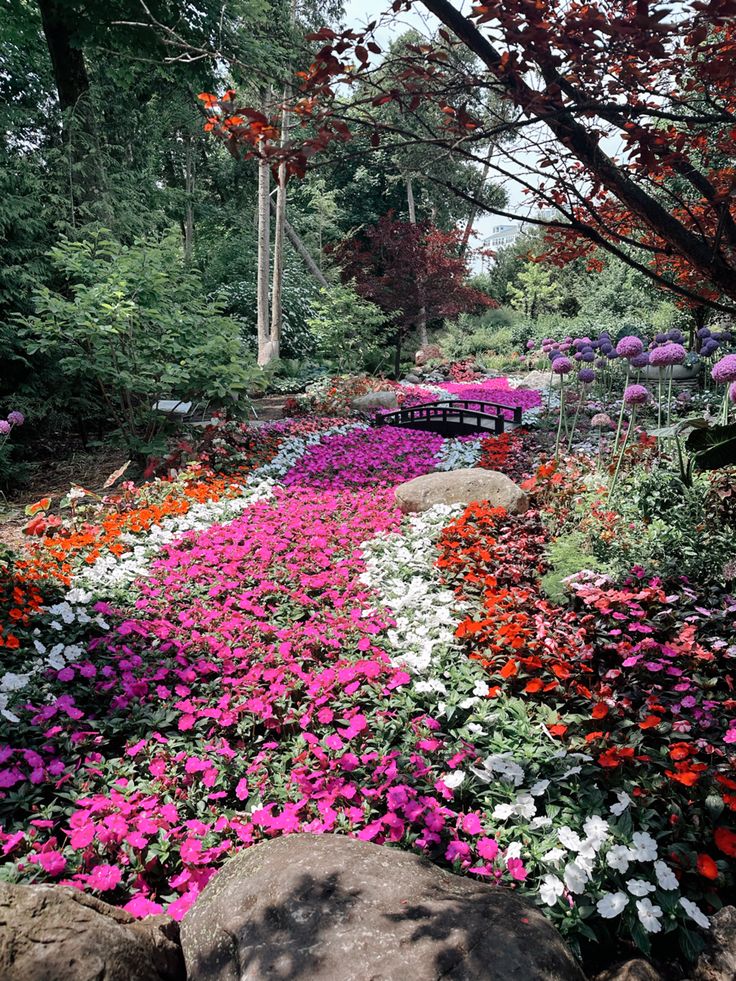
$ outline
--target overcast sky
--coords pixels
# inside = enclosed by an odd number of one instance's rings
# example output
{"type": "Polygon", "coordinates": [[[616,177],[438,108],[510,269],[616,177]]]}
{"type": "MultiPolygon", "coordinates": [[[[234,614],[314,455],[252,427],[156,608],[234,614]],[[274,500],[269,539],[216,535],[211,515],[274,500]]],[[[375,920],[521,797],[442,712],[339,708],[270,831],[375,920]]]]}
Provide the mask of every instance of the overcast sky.
{"type": "MultiPolygon", "coordinates": [[[[439,22],[418,2],[409,13],[387,16],[387,26],[379,26],[376,32],[378,42],[383,47],[410,28],[420,29],[429,35],[437,29],[439,22]]],[[[345,27],[361,27],[390,10],[392,0],[346,0],[345,27]]],[[[490,235],[493,226],[508,223],[509,219],[486,214],[479,217],[476,223],[477,244],[490,235]]],[[[506,188],[510,203],[509,211],[515,211],[522,215],[529,209],[524,209],[523,196],[515,185],[506,188]]],[[[456,6],[460,9],[467,4],[457,2],[456,6]]]]}

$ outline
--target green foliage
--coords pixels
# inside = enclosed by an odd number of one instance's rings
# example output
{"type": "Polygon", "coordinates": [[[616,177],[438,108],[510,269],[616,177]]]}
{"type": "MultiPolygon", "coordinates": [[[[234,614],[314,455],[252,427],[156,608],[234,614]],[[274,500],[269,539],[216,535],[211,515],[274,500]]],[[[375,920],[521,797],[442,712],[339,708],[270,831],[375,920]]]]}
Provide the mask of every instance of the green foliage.
{"type": "MultiPolygon", "coordinates": [[[[315,341],[309,325],[313,313],[318,286],[291,262],[284,271],[282,294],[282,312],[283,316],[281,346],[282,357],[301,359],[308,357],[315,351],[315,341]]],[[[254,273],[249,278],[234,281],[222,286],[213,294],[226,314],[240,322],[243,337],[249,349],[255,353],[257,342],[257,326],[256,317],[257,305],[256,278],[254,273]]]]}
{"type": "Polygon", "coordinates": [[[372,369],[383,360],[386,347],[386,329],[390,320],[377,305],[359,296],[352,285],[339,283],[322,290],[314,302],[314,313],[308,324],[316,339],[318,355],[341,373],[347,372],[356,373],[372,369]]]}
{"type": "Polygon", "coordinates": [[[569,598],[564,580],[584,570],[604,573],[608,572],[608,567],[593,554],[583,533],[574,532],[552,540],[546,555],[549,571],[542,577],[541,582],[545,594],[555,603],[562,604],[569,598]]]}
{"type": "Polygon", "coordinates": [[[714,470],[736,465],[736,423],[695,429],[689,434],[685,444],[687,451],[693,455],[694,466],[699,470],[714,470]]]}
{"type": "Polygon", "coordinates": [[[133,454],[145,455],[156,450],[165,419],[152,411],[153,403],[162,397],[196,401],[205,398],[225,404],[242,397],[256,371],[249,363],[236,322],[222,315],[219,307],[203,298],[200,278],[183,264],[180,247],[174,239],[138,241],[132,246],[123,246],[102,229],[94,237],[79,241],[63,240],[50,254],[62,286],[57,291],[41,286],[34,298],[36,314],[19,320],[28,354],[44,353],[56,363],[69,392],[92,383],[102,408],[133,454]]]}
{"type": "Polygon", "coordinates": [[[559,284],[553,280],[552,271],[539,263],[530,262],[518,273],[516,284],[510,284],[508,288],[509,299],[512,307],[534,320],[543,312],[554,310],[558,307],[561,299],[559,284]]]}

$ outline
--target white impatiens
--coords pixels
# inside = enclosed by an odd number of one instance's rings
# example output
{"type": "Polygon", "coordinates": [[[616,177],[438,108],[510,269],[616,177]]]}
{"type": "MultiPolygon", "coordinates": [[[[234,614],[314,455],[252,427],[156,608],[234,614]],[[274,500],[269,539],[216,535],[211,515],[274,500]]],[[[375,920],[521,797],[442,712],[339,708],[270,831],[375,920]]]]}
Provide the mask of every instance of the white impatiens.
{"type": "Polygon", "coordinates": [[[539,890],[540,897],[543,903],[549,906],[553,906],[562,895],[566,886],[556,875],[547,873],[542,879],[539,890]]]}
{"type": "Polygon", "coordinates": [[[625,893],[620,891],[603,894],[596,904],[596,908],[601,916],[606,919],[611,919],[621,914],[628,904],[629,899],[625,893]]]}
{"type": "Polygon", "coordinates": [[[710,920],[695,903],[684,897],[679,898],[679,904],[685,912],[687,916],[703,928],[710,928],[710,920]]]}
{"type": "Polygon", "coordinates": [[[662,927],[661,920],[663,913],[661,907],[654,905],[648,898],[637,900],[636,906],[639,919],[644,929],[650,933],[657,933],[661,931],[662,927]]]}

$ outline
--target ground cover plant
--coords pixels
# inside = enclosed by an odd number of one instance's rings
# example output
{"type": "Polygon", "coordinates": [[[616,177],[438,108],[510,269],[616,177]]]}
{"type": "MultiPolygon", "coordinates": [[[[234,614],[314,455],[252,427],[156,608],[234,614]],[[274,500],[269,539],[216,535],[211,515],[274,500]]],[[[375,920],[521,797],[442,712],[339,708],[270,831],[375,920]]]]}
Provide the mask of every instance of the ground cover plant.
{"type": "MultiPolygon", "coordinates": [[[[596,471],[540,458],[540,436],[522,429],[501,436],[447,439],[428,433],[375,429],[350,419],[308,417],[260,426],[257,441],[243,425],[224,422],[182,451],[179,475],[121,487],[96,500],[78,489],[62,512],[45,500],[30,517],[31,553],[1,563],[4,673],[0,679],[2,876],[13,881],[52,881],[92,891],[138,915],[164,910],[180,918],[228,855],[266,837],[297,831],[336,832],[421,851],[448,868],[522,891],[542,907],[583,958],[635,944],[657,958],[674,935],[685,959],[698,954],[712,914],[731,894],[736,835],[736,782],[729,750],[736,738],[736,709],[729,680],[736,601],[721,587],[698,588],[682,579],[665,581],[637,567],[615,580],[600,572],[578,572],[560,602],[543,590],[550,548],[591,495],[604,515],[605,493],[587,478],[596,471]],[[518,518],[484,505],[441,507],[403,519],[393,504],[393,486],[420,473],[473,464],[507,471],[534,494],[534,508],[518,518]]],[[[540,393],[518,392],[529,405],[540,393]]]]}

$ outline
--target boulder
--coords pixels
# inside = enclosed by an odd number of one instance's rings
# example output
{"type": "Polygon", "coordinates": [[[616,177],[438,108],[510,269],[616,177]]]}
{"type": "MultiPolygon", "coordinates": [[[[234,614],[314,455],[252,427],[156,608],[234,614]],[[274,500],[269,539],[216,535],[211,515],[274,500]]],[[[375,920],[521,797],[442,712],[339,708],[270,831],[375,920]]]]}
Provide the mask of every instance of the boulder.
{"type": "Polygon", "coordinates": [[[708,935],[708,945],[700,957],[692,974],[693,981],[732,981],[736,976],[736,906],[725,906],[711,918],[711,928],[708,935]]]}
{"type": "Polygon", "coordinates": [[[359,412],[369,412],[379,410],[385,410],[398,409],[397,392],[393,390],[383,391],[369,392],[352,400],[351,405],[352,409],[359,412]]]}
{"type": "Polygon", "coordinates": [[[523,376],[514,387],[518,389],[540,390],[545,388],[554,387],[559,387],[560,383],[560,376],[547,371],[534,370],[523,376]]]}
{"type": "Polygon", "coordinates": [[[637,958],[610,968],[597,975],[593,981],[663,981],[662,975],[645,959],[637,958]]]}
{"type": "Polygon", "coordinates": [[[411,384],[420,384],[421,380],[420,376],[414,372],[407,374],[404,380],[411,384]]]}
{"type": "Polygon", "coordinates": [[[5,981],[101,981],[185,981],[185,967],[179,940],[179,924],[165,916],[153,916],[139,921],[124,911],[74,888],[45,885],[17,885],[0,882],[0,977],[5,981]]]}
{"type": "Polygon", "coordinates": [[[529,507],[529,497],[515,482],[502,473],[479,468],[469,468],[445,472],[432,473],[415,478],[398,486],[395,492],[396,501],[403,513],[422,512],[437,504],[467,504],[477,501],[488,501],[492,506],[505,508],[509,513],[517,514],[526,512],[529,507]]]}
{"type": "Polygon", "coordinates": [[[414,362],[416,366],[422,366],[426,364],[429,359],[429,354],[422,349],[416,351],[414,358],[414,362]]]}
{"type": "Polygon", "coordinates": [[[439,978],[458,981],[585,981],[576,963],[557,932],[541,913],[511,890],[447,873],[418,855],[342,836],[300,833],[278,838],[250,847],[231,859],[206,887],[182,922],[182,940],[189,981],[272,981],[432,981],[439,978]]]}

